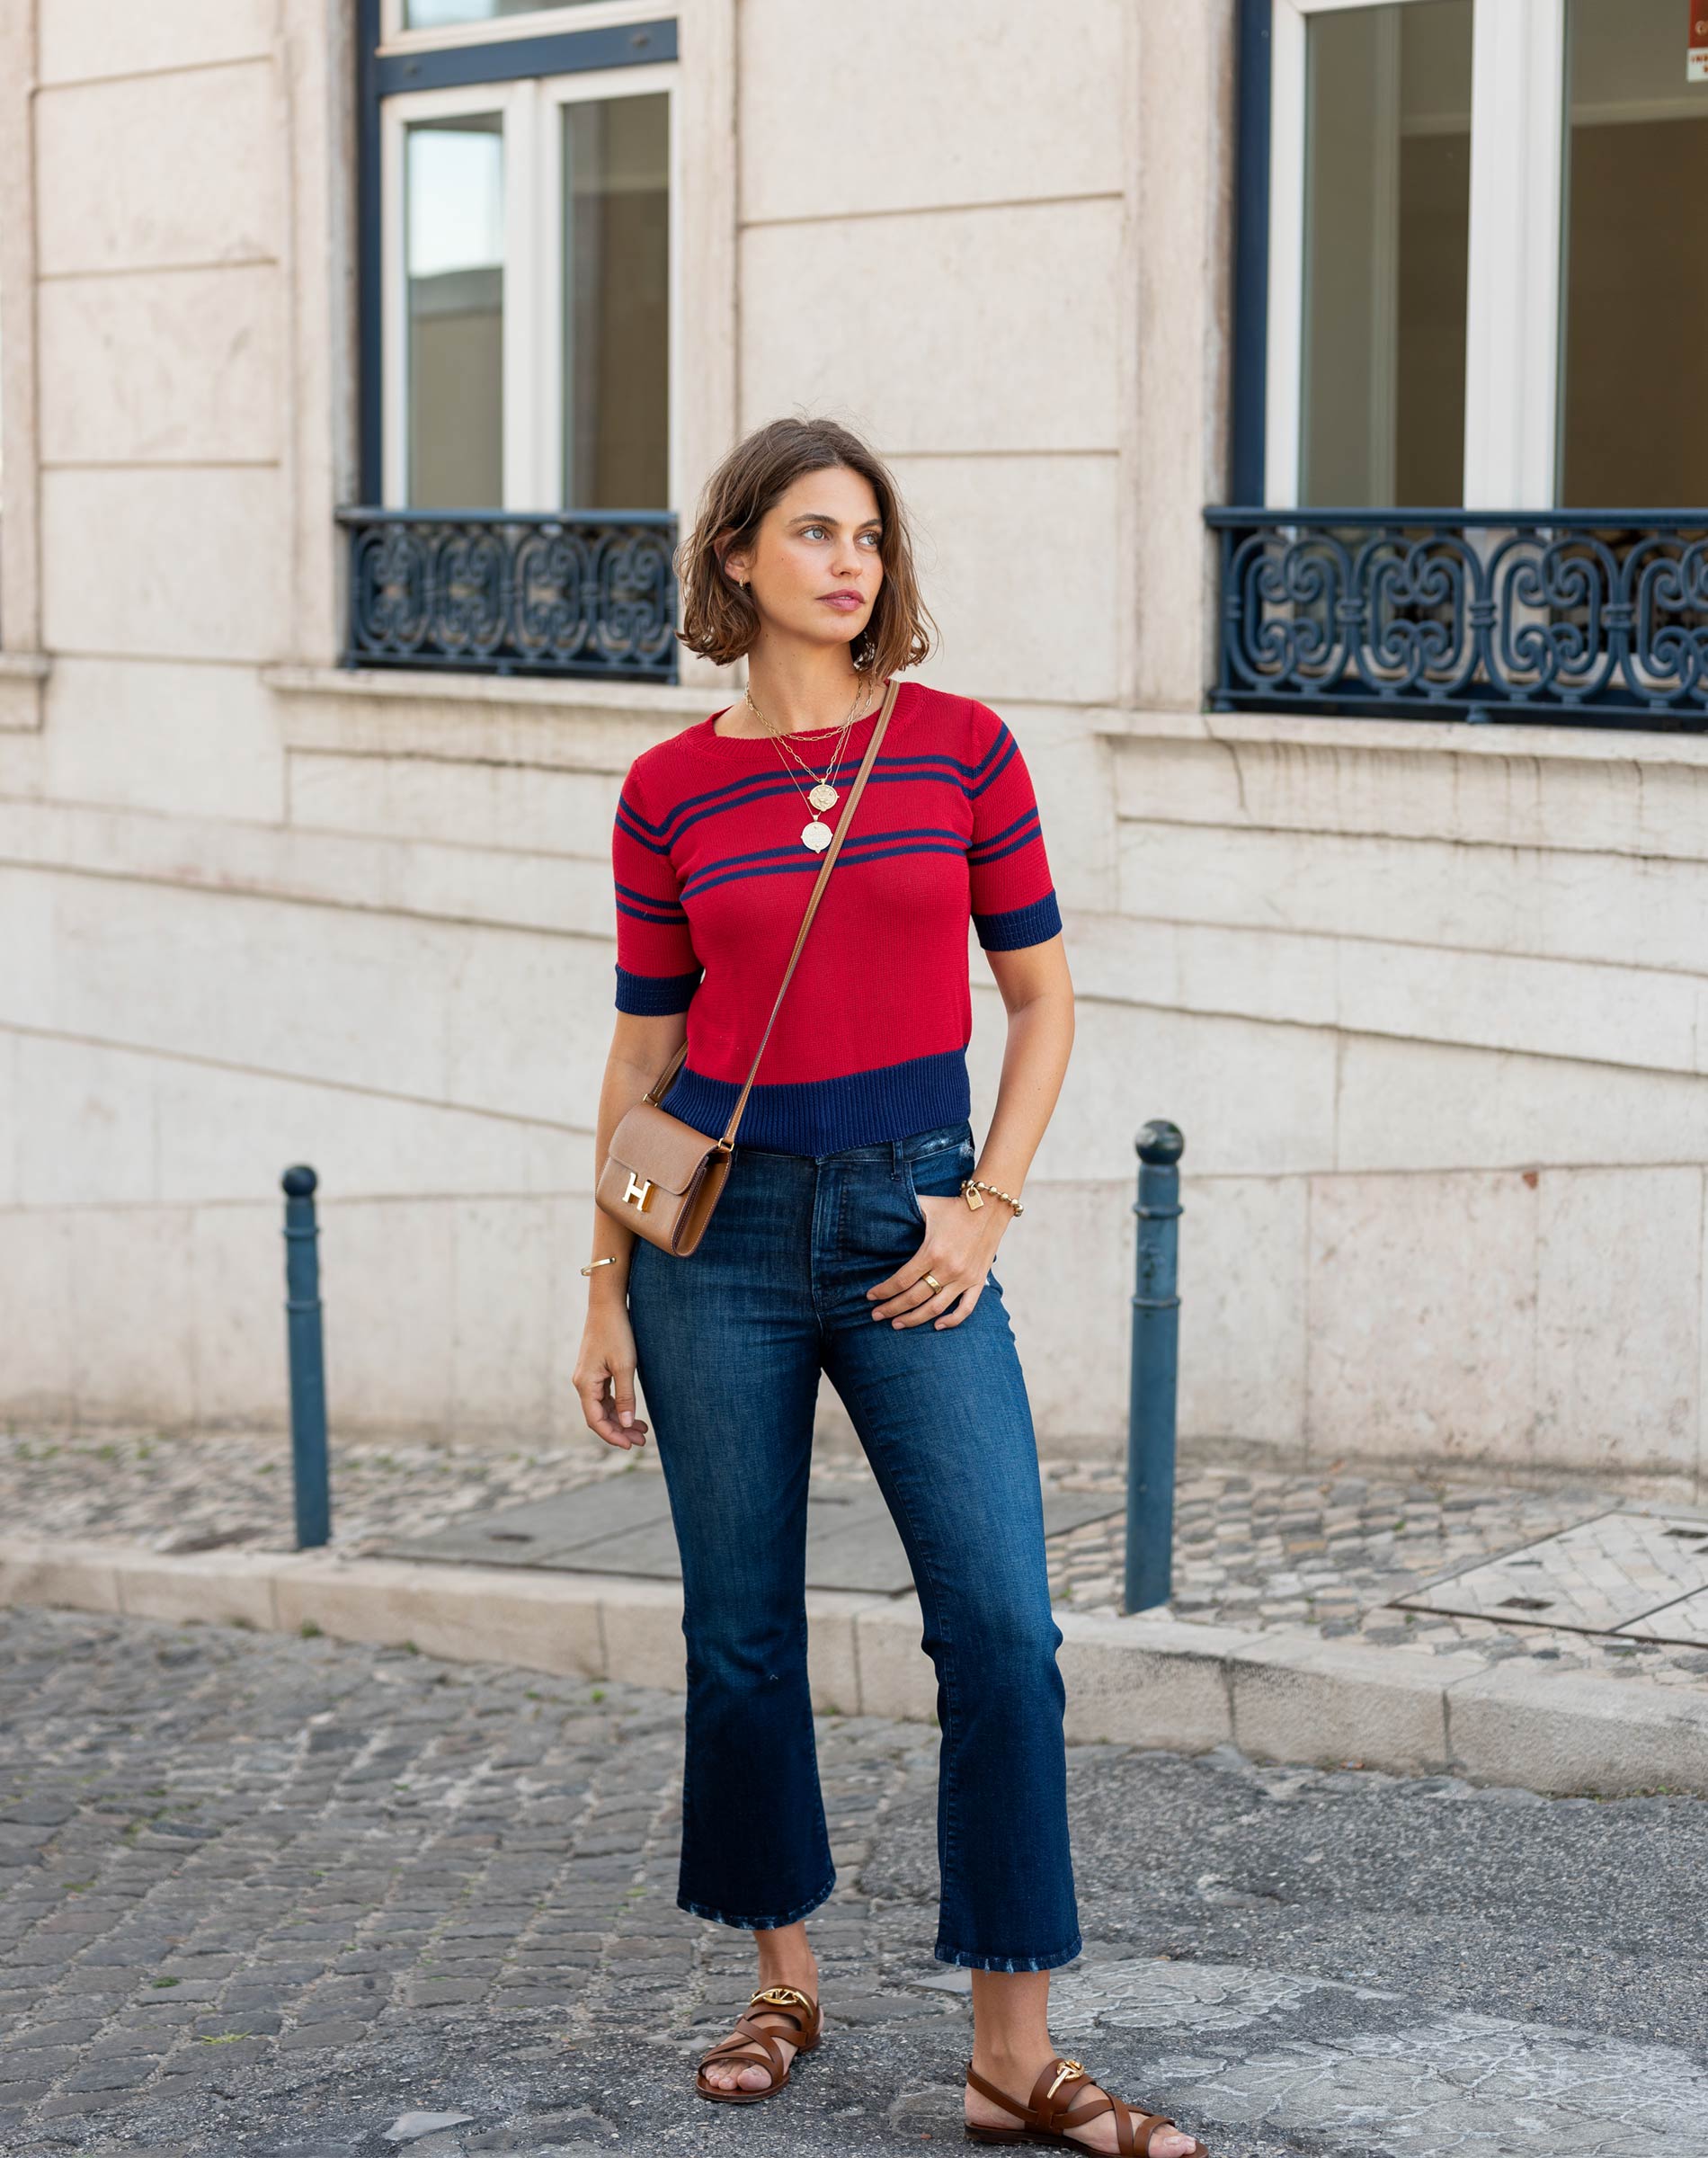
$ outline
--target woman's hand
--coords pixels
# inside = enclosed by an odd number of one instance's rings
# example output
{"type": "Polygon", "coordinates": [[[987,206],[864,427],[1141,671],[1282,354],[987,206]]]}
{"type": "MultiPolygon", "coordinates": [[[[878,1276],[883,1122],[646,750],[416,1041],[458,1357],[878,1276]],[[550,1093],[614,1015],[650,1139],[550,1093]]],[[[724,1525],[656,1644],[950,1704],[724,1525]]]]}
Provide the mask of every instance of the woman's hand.
{"type": "Polygon", "coordinates": [[[636,1346],[626,1306],[605,1296],[590,1299],[573,1382],[581,1400],[587,1426],[605,1443],[626,1450],[644,1445],[648,1425],[635,1414],[636,1346]]]}
{"type": "Polygon", "coordinates": [[[968,1316],[979,1298],[1010,1213],[1003,1202],[988,1200],[983,1208],[973,1210],[960,1195],[916,1194],[927,1227],[926,1236],[911,1260],[866,1292],[874,1304],[873,1320],[888,1320],[901,1327],[919,1325],[930,1318],[937,1328],[957,1325],[968,1316]],[[931,1272],[941,1287],[934,1292],[923,1276],[931,1272]]]}

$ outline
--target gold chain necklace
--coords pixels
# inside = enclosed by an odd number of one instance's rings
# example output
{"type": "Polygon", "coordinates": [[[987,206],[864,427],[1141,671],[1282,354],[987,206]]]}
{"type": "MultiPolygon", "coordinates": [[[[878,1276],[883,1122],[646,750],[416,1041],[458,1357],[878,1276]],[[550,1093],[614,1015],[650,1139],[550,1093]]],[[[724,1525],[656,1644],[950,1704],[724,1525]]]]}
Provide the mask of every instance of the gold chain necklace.
{"type": "MultiPolygon", "coordinates": [[[[841,727],[837,744],[829,762],[825,779],[818,780],[803,799],[814,814],[800,834],[802,843],[815,853],[823,852],[832,843],[832,829],[823,821],[823,815],[841,798],[832,782],[840,767],[850,730],[867,686],[863,677],[857,683],[854,699],[841,727]]],[[[743,691],[748,702],[772,741],[798,793],[800,782],[789,767],[783,749],[789,737],[771,728],[749,690],[743,691]]],[[[792,753],[810,778],[814,773],[796,750],[792,753]]],[[[821,735],[837,731],[828,728],[810,731],[821,735]]]]}

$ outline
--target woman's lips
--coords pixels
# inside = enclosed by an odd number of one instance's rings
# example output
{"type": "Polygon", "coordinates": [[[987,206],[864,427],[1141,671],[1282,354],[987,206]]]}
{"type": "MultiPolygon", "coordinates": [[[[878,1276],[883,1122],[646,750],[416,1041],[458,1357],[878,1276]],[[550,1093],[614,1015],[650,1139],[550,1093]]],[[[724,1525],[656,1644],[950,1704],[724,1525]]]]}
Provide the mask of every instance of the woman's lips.
{"type": "Polygon", "coordinates": [[[840,592],[822,596],[821,602],[841,611],[849,612],[857,611],[865,603],[860,593],[850,592],[840,592]]]}

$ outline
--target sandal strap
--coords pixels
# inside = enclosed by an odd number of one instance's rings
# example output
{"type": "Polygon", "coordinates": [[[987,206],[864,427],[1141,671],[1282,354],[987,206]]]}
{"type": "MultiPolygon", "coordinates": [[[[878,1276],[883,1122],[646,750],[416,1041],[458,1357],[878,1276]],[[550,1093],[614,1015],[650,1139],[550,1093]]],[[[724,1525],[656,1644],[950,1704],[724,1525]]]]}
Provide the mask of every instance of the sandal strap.
{"type": "Polygon", "coordinates": [[[1117,2095],[1107,2092],[1059,2117],[1054,2125],[1060,2129],[1081,2127],[1109,2111],[1114,2114],[1116,2136],[1114,2158],[1146,2158],[1156,2130],[1178,2126],[1171,2118],[1150,2113],[1136,2113],[1117,2095]]]}
{"type": "Polygon", "coordinates": [[[768,2064],[774,2078],[781,2074],[785,2064],[772,2034],[762,2030],[743,2029],[739,2025],[736,2029],[701,2056],[701,2066],[719,2058],[744,2053],[758,2064],[768,2064]],[[751,2051],[756,2046],[762,2049],[763,2060],[751,2051]]]}
{"type": "Polygon", "coordinates": [[[1091,2121],[1108,2115],[1113,2115],[1116,2128],[1115,2158],[1138,2158],[1139,2147],[1134,2137],[1133,2115],[1121,2100],[1111,2094],[1100,2094],[1097,2100],[1089,2101],[1067,2113],[1057,2117],[1054,2124],[1059,2133],[1082,2127],[1091,2121]]]}
{"type": "MultiPolygon", "coordinates": [[[[1032,2088],[1029,2103],[1033,2125],[1058,2134],[1070,2115],[1076,2100],[1084,2094],[1073,2086],[1089,2084],[1091,2080],[1077,2059],[1057,2055],[1040,2071],[1032,2088]]],[[[1105,2101],[1088,2107],[1080,2118],[1094,2118],[1108,2109],[1105,2101]]]]}
{"type": "Polygon", "coordinates": [[[1028,2110],[977,2072],[969,2061],[965,2072],[965,2081],[982,2094],[1029,2125],[1028,2110]]]}

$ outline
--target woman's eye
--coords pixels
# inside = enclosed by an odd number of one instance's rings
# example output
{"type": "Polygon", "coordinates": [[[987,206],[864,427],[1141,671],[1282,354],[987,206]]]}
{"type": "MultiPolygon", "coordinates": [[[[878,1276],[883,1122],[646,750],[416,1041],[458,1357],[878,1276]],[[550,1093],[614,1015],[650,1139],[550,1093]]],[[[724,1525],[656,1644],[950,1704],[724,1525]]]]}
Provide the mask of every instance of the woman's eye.
{"type": "Polygon", "coordinates": [[[814,525],[802,529],[802,537],[809,538],[824,533],[825,528],[819,525],[814,525]]]}
{"type": "Polygon", "coordinates": [[[876,533],[866,533],[861,535],[862,540],[875,549],[881,548],[881,534],[876,533]]]}

